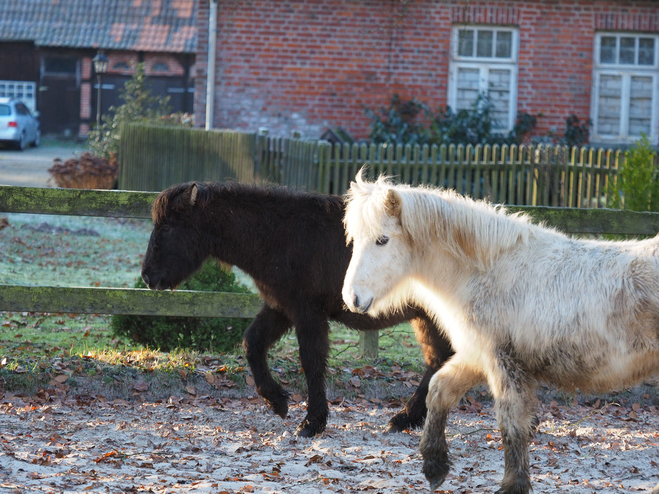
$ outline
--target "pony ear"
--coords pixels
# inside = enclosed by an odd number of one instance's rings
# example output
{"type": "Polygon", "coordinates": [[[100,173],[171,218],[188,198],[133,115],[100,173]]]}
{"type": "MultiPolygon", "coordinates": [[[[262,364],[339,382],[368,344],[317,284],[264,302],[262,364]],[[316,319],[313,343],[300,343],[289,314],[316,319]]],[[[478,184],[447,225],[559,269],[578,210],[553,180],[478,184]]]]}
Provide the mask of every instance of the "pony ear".
{"type": "Polygon", "coordinates": [[[392,189],[388,189],[386,194],[385,201],[385,209],[387,213],[391,216],[396,218],[400,218],[401,214],[402,204],[401,198],[397,192],[392,189]]]}
{"type": "Polygon", "coordinates": [[[196,183],[194,183],[191,187],[190,200],[190,204],[194,206],[196,202],[198,191],[198,187],[196,183]]]}

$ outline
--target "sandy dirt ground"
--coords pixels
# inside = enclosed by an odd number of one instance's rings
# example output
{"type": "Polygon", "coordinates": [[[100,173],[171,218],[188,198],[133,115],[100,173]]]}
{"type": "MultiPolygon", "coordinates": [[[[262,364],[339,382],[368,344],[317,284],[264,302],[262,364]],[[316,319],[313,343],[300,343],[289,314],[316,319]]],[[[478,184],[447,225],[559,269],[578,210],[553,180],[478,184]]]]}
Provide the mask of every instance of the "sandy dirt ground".
{"type": "MultiPolygon", "coordinates": [[[[0,492],[27,493],[58,493],[81,492],[118,493],[152,492],[157,493],[375,493],[392,494],[430,491],[421,471],[422,462],[418,449],[420,431],[385,434],[386,423],[397,409],[362,399],[332,405],[328,430],[314,439],[298,438],[292,434],[304,414],[304,401],[292,406],[288,419],[282,420],[267,409],[259,398],[174,397],[158,402],[107,400],[99,395],[52,394],[52,389],[30,397],[5,394],[0,401],[0,492]]],[[[647,492],[659,482],[659,409],[655,406],[642,406],[637,403],[624,407],[598,402],[584,405],[560,406],[555,402],[540,405],[540,427],[530,449],[531,474],[535,493],[647,492]]],[[[503,450],[491,407],[472,398],[451,415],[448,429],[453,465],[451,473],[439,493],[495,493],[503,472],[503,450]]]]}

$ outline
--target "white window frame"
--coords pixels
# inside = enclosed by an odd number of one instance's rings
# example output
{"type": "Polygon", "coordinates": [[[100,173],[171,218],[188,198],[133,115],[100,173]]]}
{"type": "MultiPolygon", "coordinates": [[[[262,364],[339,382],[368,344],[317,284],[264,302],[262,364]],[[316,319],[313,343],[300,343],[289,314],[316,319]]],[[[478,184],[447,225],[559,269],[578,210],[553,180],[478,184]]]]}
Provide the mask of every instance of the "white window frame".
{"type": "Polygon", "coordinates": [[[0,97],[6,97],[18,99],[23,102],[30,111],[34,113],[36,109],[36,82],[20,81],[0,80],[0,97]]]}
{"type": "MultiPolygon", "coordinates": [[[[504,125],[495,131],[504,133],[512,130],[515,124],[517,111],[518,52],[519,48],[519,29],[514,27],[493,25],[454,25],[452,31],[451,54],[449,66],[449,79],[447,104],[454,112],[457,108],[458,82],[458,73],[460,68],[471,69],[479,69],[479,94],[488,94],[489,71],[493,69],[510,69],[510,86],[507,121],[499,123],[504,125]],[[511,56],[506,58],[467,56],[458,55],[459,39],[459,30],[469,29],[476,31],[507,32],[511,32],[511,56]]],[[[475,40],[478,35],[474,33],[475,40]]]]}
{"type": "MultiPolygon", "coordinates": [[[[659,35],[644,33],[620,32],[598,32],[595,37],[593,61],[593,72],[591,98],[591,120],[593,124],[590,140],[595,142],[628,144],[640,139],[641,135],[629,135],[630,90],[632,77],[651,77],[652,83],[650,135],[647,136],[653,145],[659,144],[659,35]],[[617,37],[616,48],[620,43],[620,38],[625,37],[644,38],[654,38],[654,65],[607,63],[600,63],[601,43],[602,37],[617,37]],[[602,75],[611,75],[621,77],[621,103],[620,126],[618,134],[604,134],[599,131],[599,121],[600,79],[602,75]]],[[[637,50],[635,58],[639,57],[637,50]]]]}

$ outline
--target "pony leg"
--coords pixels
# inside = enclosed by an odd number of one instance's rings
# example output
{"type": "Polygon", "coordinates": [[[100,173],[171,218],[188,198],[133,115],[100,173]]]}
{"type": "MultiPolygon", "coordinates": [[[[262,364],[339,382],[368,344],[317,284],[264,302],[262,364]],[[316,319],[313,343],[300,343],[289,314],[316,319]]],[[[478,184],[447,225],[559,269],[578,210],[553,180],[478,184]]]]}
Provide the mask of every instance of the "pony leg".
{"type": "Polygon", "coordinates": [[[290,321],[281,313],[265,305],[257,315],[253,322],[245,331],[243,337],[243,346],[255,383],[255,387],[258,394],[263,397],[266,402],[276,414],[284,419],[288,413],[288,399],[289,393],[278,383],[273,378],[267,363],[267,352],[286,332],[291,326],[290,321]]]}
{"type": "Polygon", "coordinates": [[[295,324],[299,347],[300,358],[307,382],[308,396],[307,417],[297,426],[296,435],[304,437],[311,437],[324,431],[326,426],[329,410],[326,396],[325,379],[327,361],[329,350],[329,325],[327,319],[322,320],[308,321],[295,324]]]}
{"type": "Polygon", "coordinates": [[[428,411],[420,445],[420,450],[424,460],[422,470],[430,484],[431,492],[441,485],[449,471],[450,465],[448,454],[448,445],[446,440],[445,429],[449,412],[459,401],[470,388],[482,381],[482,374],[463,360],[457,353],[434,375],[430,382],[426,403],[428,411]]]}
{"type": "Polygon", "coordinates": [[[406,404],[403,410],[395,415],[389,422],[388,432],[398,432],[422,426],[427,413],[426,398],[430,381],[433,376],[454,353],[449,341],[439,331],[435,324],[426,316],[413,319],[410,322],[415,332],[417,340],[421,346],[426,364],[426,370],[418,387],[406,404]]]}
{"type": "Polygon", "coordinates": [[[501,432],[504,449],[505,463],[504,479],[497,494],[528,494],[531,490],[528,444],[534,432],[535,404],[535,381],[527,375],[510,354],[499,352],[497,356],[498,368],[489,375],[490,387],[495,400],[495,408],[497,419],[501,432]]]}
{"type": "Polygon", "coordinates": [[[659,494],[659,483],[658,483],[651,492],[651,494],[659,494]]]}

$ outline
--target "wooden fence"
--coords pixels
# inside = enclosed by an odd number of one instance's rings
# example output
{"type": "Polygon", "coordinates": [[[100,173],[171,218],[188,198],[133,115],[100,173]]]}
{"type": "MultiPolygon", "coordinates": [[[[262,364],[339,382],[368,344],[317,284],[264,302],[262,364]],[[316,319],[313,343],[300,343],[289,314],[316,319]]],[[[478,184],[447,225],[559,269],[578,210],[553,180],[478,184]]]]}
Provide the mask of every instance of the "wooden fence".
{"type": "MultiPolygon", "coordinates": [[[[159,292],[142,289],[132,289],[40,286],[24,286],[0,284],[0,311],[55,312],[177,316],[254,318],[262,303],[258,296],[246,294],[189,291],[159,292]]],[[[0,212],[112,217],[149,218],[151,205],[157,194],[148,192],[59,189],[0,186],[0,212]]],[[[568,233],[647,235],[655,235],[659,230],[659,213],[644,213],[603,209],[587,209],[536,207],[509,207],[513,211],[524,210],[538,221],[543,221],[568,233]]],[[[365,354],[372,357],[377,355],[377,332],[361,333],[361,345],[365,354]]]]}
{"type": "Polygon", "coordinates": [[[174,184],[191,181],[222,181],[230,178],[242,182],[266,182],[286,184],[293,187],[308,190],[316,190],[319,141],[307,141],[296,139],[272,138],[249,133],[229,130],[206,130],[176,127],[150,126],[132,124],[122,126],[120,142],[120,167],[118,179],[119,188],[125,190],[160,191],[174,184]]]}
{"type": "Polygon", "coordinates": [[[121,138],[119,187],[123,189],[158,191],[179,182],[234,179],[255,183],[269,182],[331,194],[343,194],[359,169],[367,163],[370,177],[386,174],[401,182],[413,184],[428,184],[455,189],[476,199],[486,198],[495,203],[514,205],[569,207],[605,207],[608,183],[615,179],[625,157],[624,151],[556,146],[419,146],[382,144],[378,145],[332,145],[325,141],[276,138],[226,130],[207,130],[150,126],[131,124],[122,128],[121,138]]]}
{"type": "MultiPolygon", "coordinates": [[[[0,311],[56,312],[108,314],[213,317],[253,318],[261,308],[262,303],[259,296],[247,294],[188,291],[183,290],[158,292],[145,289],[134,289],[39,286],[24,286],[0,284],[0,311]]],[[[140,192],[38,188],[5,186],[0,186],[0,212],[136,218],[150,218],[151,205],[158,193],[140,192]]]]}
{"type": "Polygon", "coordinates": [[[477,199],[487,199],[497,204],[566,207],[604,207],[609,180],[614,180],[625,156],[622,151],[558,146],[470,146],[429,146],[369,145],[364,144],[348,146],[320,146],[318,191],[342,194],[348,189],[350,182],[363,164],[368,164],[368,172],[371,177],[383,174],[395,177],[398,181],[415,185],[426,184],[453,189],[477,199]]]}

